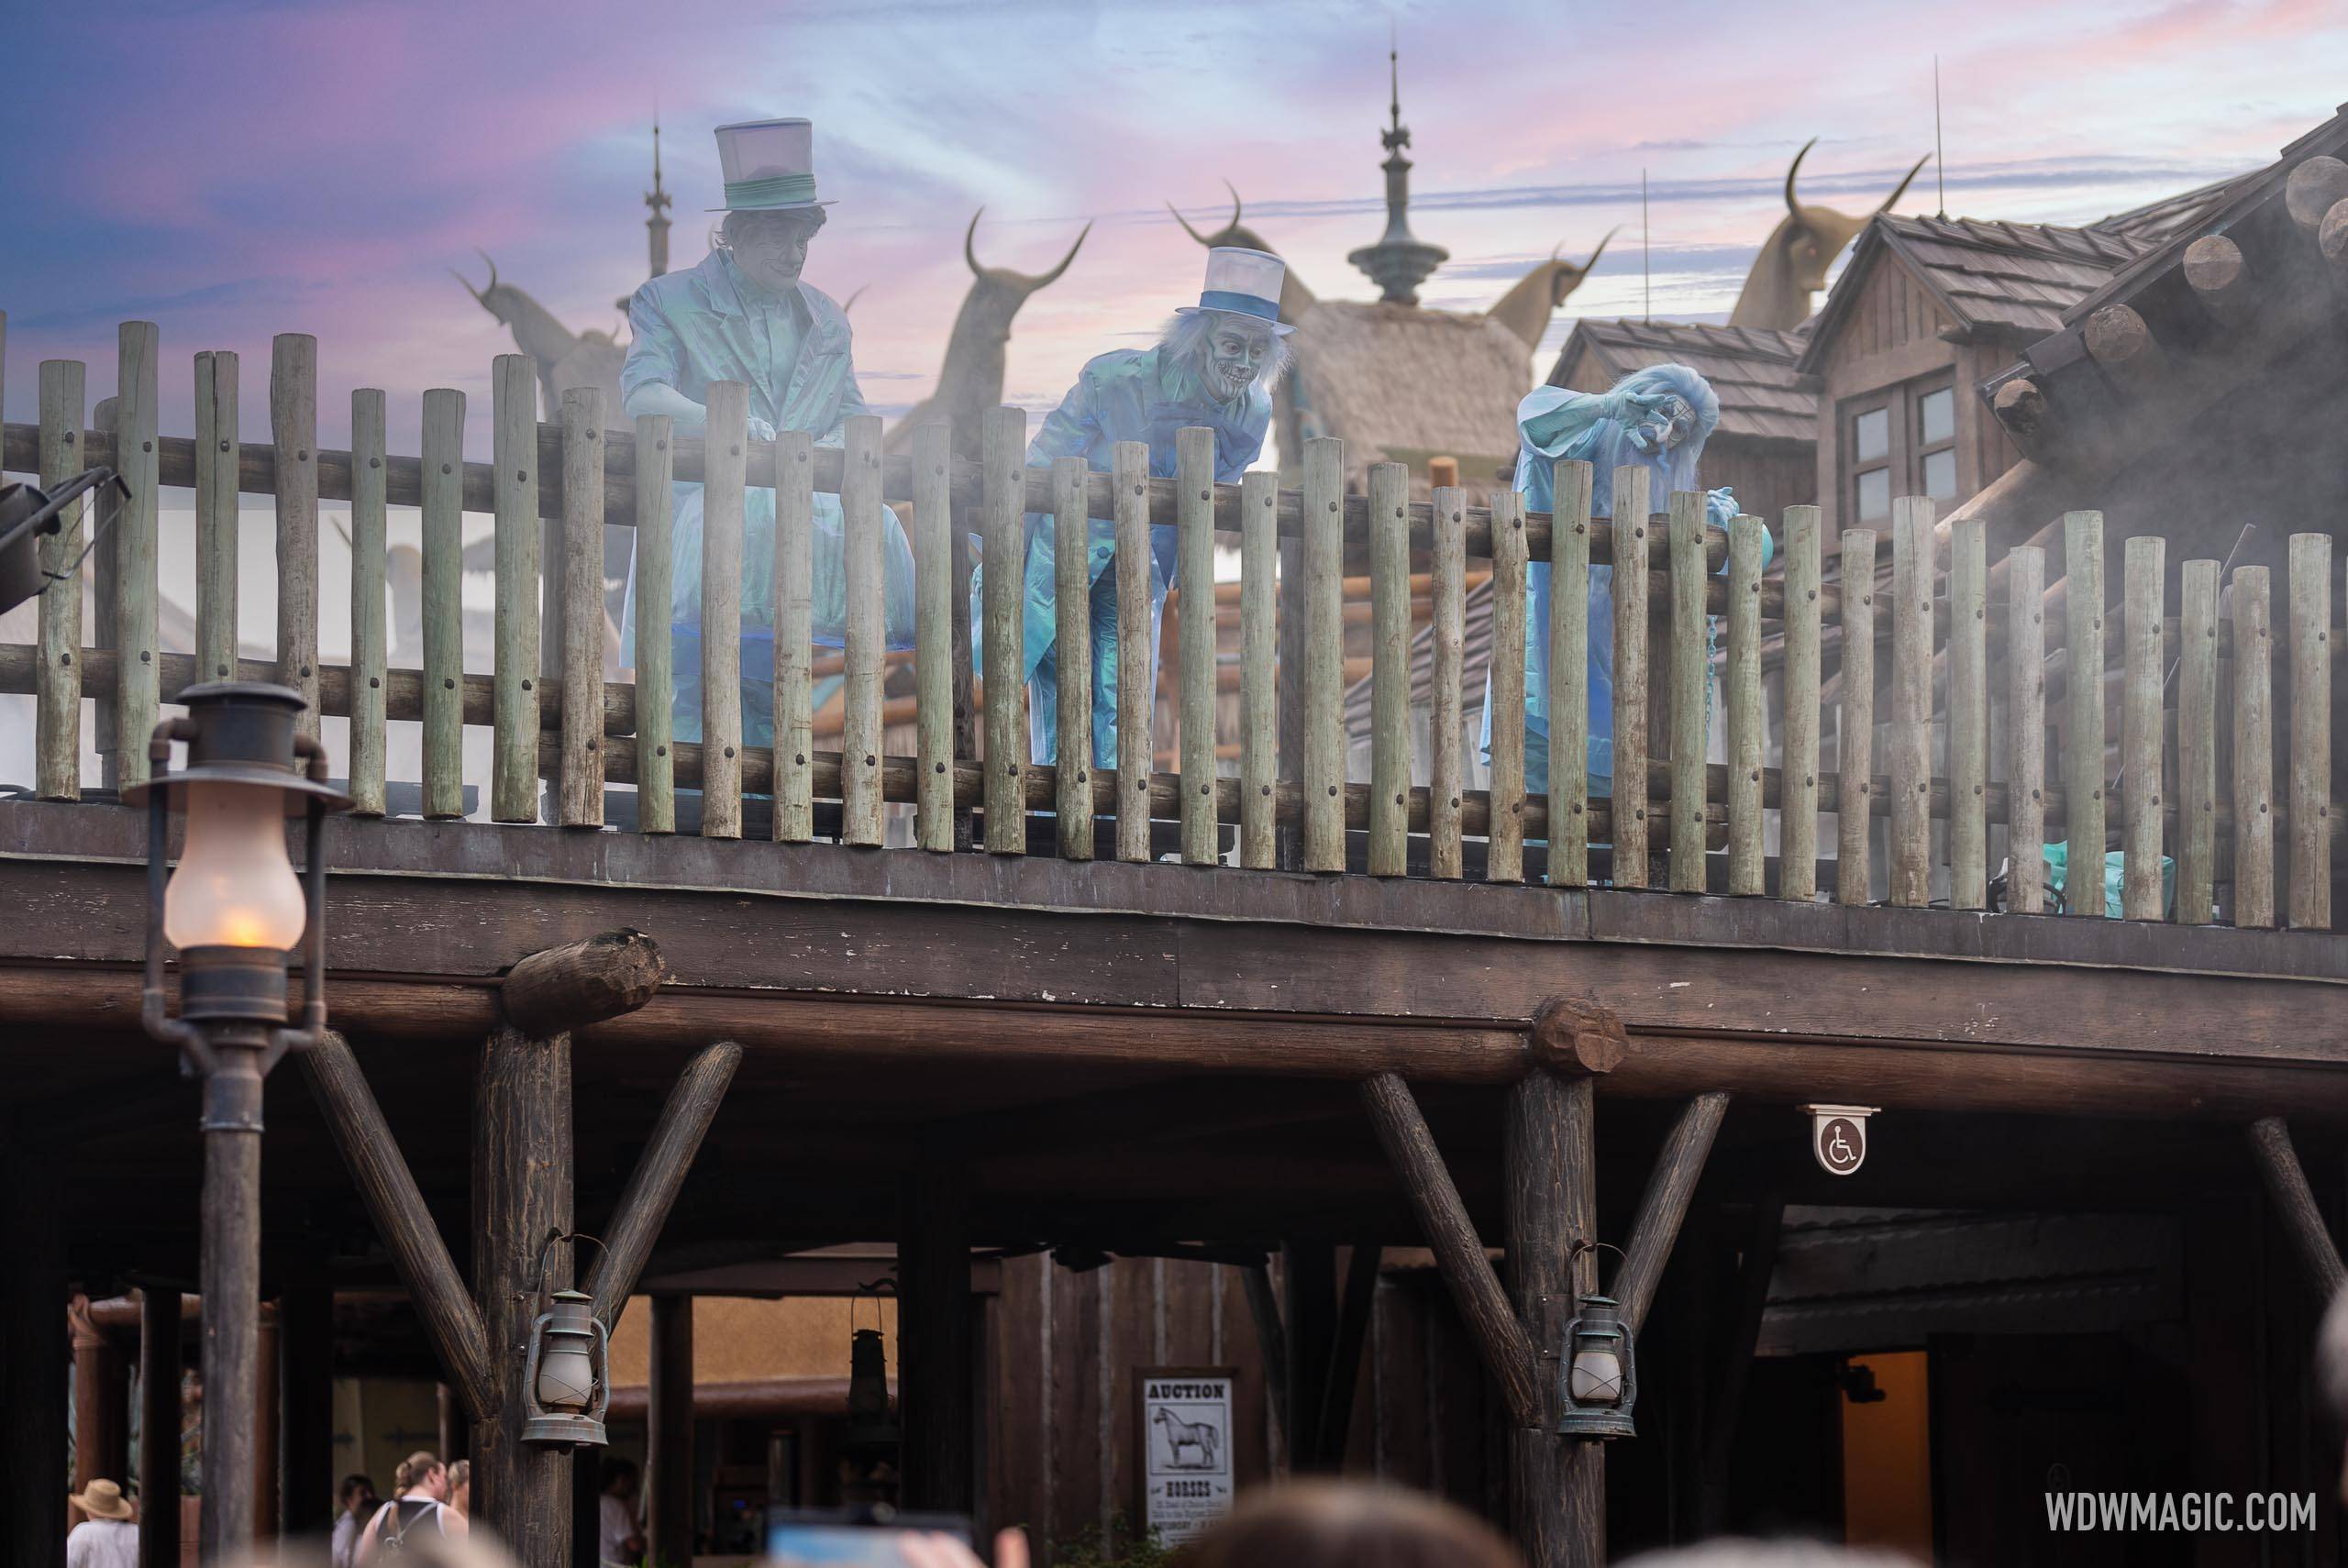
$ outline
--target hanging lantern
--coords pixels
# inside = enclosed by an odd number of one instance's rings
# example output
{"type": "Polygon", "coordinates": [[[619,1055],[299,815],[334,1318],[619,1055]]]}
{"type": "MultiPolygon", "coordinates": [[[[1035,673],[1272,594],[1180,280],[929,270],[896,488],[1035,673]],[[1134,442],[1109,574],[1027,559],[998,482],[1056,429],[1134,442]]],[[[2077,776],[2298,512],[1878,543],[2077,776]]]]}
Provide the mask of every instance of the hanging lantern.
{"type": "Polygon", "coordinates": [[[1631,1329],[1622,1319],[1618,1302],[1607,1297],[1591,1295],[1581,1297],[1566,1336],[1556,1434],[1589,1439],[1611,1439],[1634,1436],[1634,1409],[1636,1392],[1634,1349],[1631,1329]]]}
{"type": "Polygon", "coordinates": [[[553,1292],[548,1310],[534,1322],[524,1386],[526,1416],[521,1433],[523,1441],[562,1448],[602,1447],[608,1441],[604,1419],[609,1397],[606,1330],[594,1315],[593,1298],[583,1292],[568,1289],[553,1292]]]}
{"type": "Polygon", "coordinates": [[[850,1452],[862,1452],[896,1448],[903,1433],[889,1394],[884,1335],[880,1328],[854,1328],[853,1318],[856,1301],[872,1296],[878,1311],[878,1287],[867,1286],[851,1299],[851,1353],[847,1405],[848,1421],[846,1443],[850,1452]]]}

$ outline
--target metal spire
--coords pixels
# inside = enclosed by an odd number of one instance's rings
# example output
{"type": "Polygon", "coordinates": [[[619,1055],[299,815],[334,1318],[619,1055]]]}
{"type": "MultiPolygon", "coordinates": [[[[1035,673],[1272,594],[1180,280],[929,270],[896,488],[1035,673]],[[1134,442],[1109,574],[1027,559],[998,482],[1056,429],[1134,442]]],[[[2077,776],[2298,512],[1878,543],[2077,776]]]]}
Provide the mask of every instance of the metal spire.
{"type": "Polygon", "coordinates": [[[651,211],[646,224],[648,232],[649,276],[659,277],[669,270],[668,233],[671,224],[666,214],[672,201],[663,187],[659,150],[659,128],[657,108],[652,128],[654,174],[653,188],[644,195],[644,204],[651,211]]]}
{"type": "Polygon", "coordinates": [[[1379,285],[1383,302],[1414,306],[1418,302],[1417,286],[1448,258],[1447,250],[1418,240],[1408,228],[1408,172],[1412,166],[1402,151],[1410,145],[1410,133],[1401,121],[1399,100],[1399,49],[1390,39],[1390,126],[1379,138],[1389,155],[1382,166],[1386,175],[1388,224],[1379,242],[1350,253],[1346,259],[1379,285]]]}

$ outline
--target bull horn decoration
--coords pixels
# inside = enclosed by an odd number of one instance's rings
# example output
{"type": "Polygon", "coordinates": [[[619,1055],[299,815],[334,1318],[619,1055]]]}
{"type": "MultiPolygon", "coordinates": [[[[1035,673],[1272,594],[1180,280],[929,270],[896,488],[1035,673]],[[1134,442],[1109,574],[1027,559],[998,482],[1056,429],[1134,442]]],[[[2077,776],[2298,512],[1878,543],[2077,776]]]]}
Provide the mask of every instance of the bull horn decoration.
{"type": "MultiPolygon", "coordinates": [[[[1167,208],[1189,236],[1202,246],[1213,246],[1213,240],[1198,232],[1169,201],[1167,208]]],[[[1226,176],[1224,182],[1233,198],[1234,211],[1226,230],[1238,227],[1244,209],[1235,187],[1226,176]]]]}

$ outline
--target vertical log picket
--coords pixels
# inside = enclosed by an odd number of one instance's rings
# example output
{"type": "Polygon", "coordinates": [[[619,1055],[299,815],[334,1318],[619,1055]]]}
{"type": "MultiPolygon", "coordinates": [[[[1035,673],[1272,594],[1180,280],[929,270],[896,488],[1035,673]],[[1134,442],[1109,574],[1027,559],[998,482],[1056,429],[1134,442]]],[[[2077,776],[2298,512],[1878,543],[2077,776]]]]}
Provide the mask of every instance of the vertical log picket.
{"type": "MultiPolygon", "coordinates": [[[[352,559],[352,658],[349,732],[350,790],[357,813],[381,816],[386,812],[387,655],[385,588],[388,476],[385,392],[362,388],[352,393],[350,538],[352,559]]],[[[231,508],[225,535],[233,551],[235,478],[231,460],[227,480],[231,508]]],[[[208,443],[199,418],[199,458],[208,443]]],[[[229,564],[231,622],[233,618],[233,553],[229,564]]],[[[199,569],[200,579],[208,579],[212,569],[208,562],[199,569]]],[[[199,509],[199,550],[204,549],[202,513],[199,509]]],[[[233,385],[234,357],[229,358],[228,375],[233,385]]],[[[205,486],[199,462],[199,499],[205,486]]],[[[220,385],[216,363],[212,381],[220,385]]]]}
{"type": "Polygon", "coordinates": [[[466,398],[460,391],[436,389],[424,392],[421,430],[422,713],[423,812],[427,818],[449,819],[462,817],[463,645],[461,619],[463,442],[466,398]]]}
{"type": "Polygon", "coordinates": [[[1728,822],[1728,893],[1738,896],[1758,896],[1765,892],[1763,791],[1766,733],[1760,667],[1761,566],[1766,530],[1758,516],[1737,515],[1730,525],[1726,703],[1728,743],[1727,814],[1728,822]]]}
{"type": "Polygon", "coordinates": [[[604,407],[601,387],[573,387],[561,393],[560,435],[563,482],[561,761],[558,821],[564,826],[601,827],[604,820],[604,407]]]}
{"type": "MultiPolygon", "coordinates": [[[[675,833],[673,727],[673,643],[670,626],[672,587],[673,468],[673,425],[669,415],[648,414],[637,418],[634,487],[636,525],[633,544],[635,584],[634,665],[636,679],[636,746],[638,833],[653,834],[675,833]]],[[[516,595],[527,598],[526,584],[520,584],[516,595]]]]}
{"type": "MultiPolygon", "coordinates": [[[[498,355],[493,361],[493,514],[494,563],[492,819],[498,822],[532,823],[538,817],[540,712],[539,675],[540,476],[537,414],[537,362],[525,354],[498,355]]],[[[639,704],[638,735],[645,727],[639,704]]],[[[652,585],[638,581],[639,595],[652,585]]]]}
{"type": "Polygon", "coordinates": [[[1494,492],[1490,502],[1492,558],[1490,699],[1493,714],[1487,837],[1487,881],[1516,884],[1523,879],[1526,720],[1525,657],[1527,630],[1529,548],[1522,492],[1504,487],[1494,492]]]}
{"type": "Polygon", "coordinates": [[[2288,578],[2291,654],[2289,734],[2288,868],[2289,925],[2295,929],[2328,930],[2331,922],[2331,854],[2328,812],[2331,785],[2331,665],[2329,640],[2331,598],[2332,540],[2327,533],[2300,533],[2290,536],[2288,578]]]}
{"type": "Polygon", "coordinates": [[[2009,551],[2010,589],[2008,638],[2010,740],[2008,776],[2008,910],[2037,914],[2044,910],[2045,710],[2043,601],[2045,551],[2038,547],[2016,546],[2009,551]]]}
{"type": "MultiPolygon", "coordinates": [[[[1087,493],[1088,464],[1080,455],[1058,458],[1052,466],[1056,644],[1068,657],[1058,659],[1056,712],[1058,745],[1055,759],[1056,850],[1062,859],[1092,859],[1094,845],[1089,774],[1093,756],[1092,626],[1091,623],[1090,525],[1087,493]]],[[[1103,627],[1101,635],[1113,635],[1113,629],[1103,627]]]]}
{"type": "Polygon", "coordinates": [[[1028,732],[1024,714],[1024,480],[1025,413],[1015,408],[997,408],[987,414],[983,444],[985,557],[982,571],[985,748],[983,802],[985,812],[984,846],[989,853],[1013,855],[1024,853],[1024,775],[1030,756],[1028,732]]]}
{"type": "Polygon", "coordinates": [[[2154,536],[2135,536],[2125,541],[2123,565],[2123,672],[2121,765],[2124,779],[2121,794],[2123,865],[2122,917],[2144,922],[2163,918],[2165,902],[2162,867],[2162,784],[2165,749],[2163,718],[2165,657],[2164,625],[2165,541],[2154,536]]]}
{"type": "Polygon", "coordinates": [[[1612,560],[1610,576],[1613,612],[1614,668],[1611,759],[1611,881],[1619,888],[1645,888],[1647,884],[1648,832],[1647,827],[1648,600],[1647,542],[1651,526],[1649,473],[1645,467],[1626,465],[1614,469],[1611,492],[1612,560]]]}
{"type": "Polygon", "coordinates": [[[116,599],[113,616],[117,672],[113,707],[118,748],[118,783],[125,787],[145,781],[150,773],[144,739],[155,726],[160,694],[158,551],[159,401],[159,328],[152,323],[129,321],[120,325],[115,467],[129,488],[129,495],[105,503],[119,506],[112,539],[116,599]]]}
{"type": "Polygon", "coordinates": [[[1213,584],[1213,492],[1215,474],[1215,440],[1212,429],[1189,425],[1177,432],[1177,575],[1180,589],[1179,703],[1181,786],[1181,853],[1185,865],[1213,866],[1218,859],[1215,740],[1217,632],[1213,584]]]}
{"type": "MultiPolygon", "coordinates": [[[[200,352],[194,359],[194,502],[197,569],[196,599],[196,673],[201,681],[234,679],[238,652],[237,605],[239,507],[238,358],[226,350],[200,352]]],[[[359,393],[353,393],[354,547],[358,522],[356,512],[360,442],[359,393]]],[[[370,453],[379,458],[372,477],[381,483],[382,447],[379,440],[370,453]]]]}
{"type": "Polygon", "coordinates": [[[2176,904],[2175,919],[2183,923],[2209,923],[2214,917],[2218,748],[2219,561],[2201,559],[2182,564],[2178,665],[2176,904]]]}
{"type": "Polygon", "coordinates": [[[2063,734],[2066,845],[2065,900],[2069,913],[2099,918],[2106,913],[2103,873],[2106,833],[2102,515],[2099,512],[2083,511],[2065,514],[2067,588],[2066,726],[2063,734]]]}
{"type": "Polygon", "coordinates": [[[1670,796],[1668,886],[1676,892],[1705,891],[1707,721],[1711,679],[1706,612],[1706,497],[1702,492],[1674,491],[1669,498],[1668,563],[1671,607],[1667,664],[1670,796]]]}
{"type": "MultiPolygon", "coordinates": [[[[117,649],[116,624],[118,604],[115,517],[118,515],[118,494],[108,486],[93,499],[85,512],[87,547],[83,567],[86,575],[84,648],[113,658],[117,649]]],[[[114,701],[101,697],[93,702],[91,745],[98,768],[100,787],[110,793],[119,789],[120,750],[114,701]]],[[[118,443],[116,397],[99,399],[89,412],[86,454],[99,449],[113,450],[118,443]]],[[[86,681],[88,653],[83,655],[86,681]]]]}
{"type": "Polygon", "coordinates": [[[1432,495],[1430,572],[1432,648],[1432,699],[1430,712],[1429,863],[1432,877],[1456,879],[1464,874],[1463,819],[1465,781],[1463,689],[1465,636],[1465,496],[1456,486],[1435,487],[1432,495]]]}
{"type": "Polygon", "coordinates": [[[703,837],[741,837],[741,578],[744,566],[748,390],[745,382],[715,381],[707,388],[703,470],[703,532],[702,573],[701,697],[703,837]]]}
{"type": "Polygon", "coordinates": [[[1842,671],[1839,752],[1836,901],[1844,906],[1864,906],[1871,900],[1871,800],[1875,717],[1875,596],[1877,537],[1873,529],[1849,529],[1843,532],[1841,546],[1842,671]]]}
{"type": "Polygon", "coordinates": [[[1977,517],[1955,520],[1950,530],[1950,626],[1948,637],[1948,745],[1950,791],[1948,834],[1951,907],[1961,910],[1982,910],[1988,903],[1987,784],[1989,719],[1987,652],[1987,590],[1986,525],[1977,517]]]}
{"type": "MultiPolygon", "coordinates": [[[[1277,800],[1276,644],[1278,474],[1268,470],[1251,470],[1241,477],[1241,727],[1242,731],[1240,861],[1247,868],[1268,869],[1275,866],[1277,800]]],[[[1121,807],[1119,825],[1120,855],[1124,854],[1124,815],[1121,807]]],[[[1121,709],[1126,688],[1120,683],[1121,709]]]]}
{"type": "Polygon", "coordinates": [[[1301,602],[1283,607],[1286,613],[1301,613],[1304,624],[1304,668],[1301,702],[1304,869],[1314,872],[1342,872],[1346,867],[1345,740],[1342,712],[1344,491],[1343,443],[1335,437],[1316,437],[1307,443],[1302,493],[1303,578],[1301,602]]]}
{"type": "Polygon", "coordinates": [[[1781,760],[1779,897],[1791,901],[1811,902],[1816,896],[1821,701],[1822,565],[1821,509],[1804,504],[1786,509],[1785,619],[1782,668],[1783,740],[1781,760]]]}
{"type": "Polygon", "coordinates": [[[1935,567],[1933,503],[1924,498],[1902,497],[1893,502],[1893,660],[1889,746],[1890,819],[1888,901],[1895,906],[1922,907],[1929,902],[1931,883],[1930,807],[1932,698],[1933,585],[1935,567]]]}
{"type": "MultiPolygon", "coordinates": [[[[956,582],[952,571],[951,425],[929,423],[914,430],[912,449],[916,591],[917,595],[915,658],[917,751],[915,842],[923,849],[950,852],[954,847],[953,646],[956,582]]],[[[778,564],[778,613],[780,625],[781,573],[778,564]]],[[[778,729],[778,765],[786,743],[778,729]]]]}
{"type": "Polygon", "coordinates": [[[886,641],[882,559],[883,512],[881,458],[882,420],[876,414],[856,414],[846,419],[842,491],[846,600],[844,706],[841,756],[843,843],[873,847],[883,844],[885,830],[881,757],[884,749],[882,700],[886,641]]]}
{"type": "Polygon", "coordinates": [[[1594,471],[1588,461],[1568,458],[1554,465],[1549,595],[1551,610],[1548,653],[1548,880],[1553,886],[1581,887],[1589,882],[1589,733],[1588,636],[1590,521],[1594,471]]]}
{"type": "Polygon", "coordinates": [[[316,427],[316,340],[306,334],[281,334],[273,339],[270,397],[275,456],[275,499],[278,608],[276,627],[278,681],[297,690],[307,705],[298,723],[300,733],[314,737],[318,734],[319,676],[317,631],[318,497],[316,427]]]}
{"type": "Polygon", "coordinates": [[[775,439],[777,516],[772,576],[775,652],[772,701],[775,734],[773,753],[774,837],[781,842],[806,843],[814,836],[814,756],[812,700],[814,447],[809,432],[784,430],[775,439]]]}
{"type": "MultiPolygon", "coordinates": [[[[45,577],[37,609],[39,656],[36,680],[36,788],[41,799],[70,801],[80,799],[83,602],[79,582],[61,583],[45,577]]],[[[43,489],[51,489],[84,470],[85,368],[80,361],[46,360],[39,367],[39,481],[43,489]]],[[[83,550],[85,500],[76,500],[59,513],[57,532],[44,536],[37,547],[38,567],[45,574],[65,574],[83,550]]]]}
{"type": "Polygon", "coordinates": [[[2233,756],[2233,924],[2244,928],[2269,928],[2275,924],[2274,863],[2271,589],[2266,567],[2240,567],[2233,574],[2231,607],[2234,631],[2233,756]]]}
{"type": "Polygon", "coordinates": [[[1371,876],[1398,877],[1406,873],[1411,778],[1410,713],[1412,679],[1409,524],[1410,476],[1406,464],[1373,463],[1368,469],[1368,543],[1371,597],[1371,771],[1367,869],[1371,876]]]}
{"type": "Polygon", "coordinates": [[[1146,442],[1123,441],[1113,446],[1113,524],[1115,544],[1118,668],[1116,757],[1118,785],[1115,839],[1117,858],[1131,862],[1146,862],[1151,849],[1151,779],[1155,759],[1154,732],[1155,690],[1146,672],[1151,669],[1157,629],[1151,613],[1151,533],[1148,520],[1149,448],[1146,442]]]}

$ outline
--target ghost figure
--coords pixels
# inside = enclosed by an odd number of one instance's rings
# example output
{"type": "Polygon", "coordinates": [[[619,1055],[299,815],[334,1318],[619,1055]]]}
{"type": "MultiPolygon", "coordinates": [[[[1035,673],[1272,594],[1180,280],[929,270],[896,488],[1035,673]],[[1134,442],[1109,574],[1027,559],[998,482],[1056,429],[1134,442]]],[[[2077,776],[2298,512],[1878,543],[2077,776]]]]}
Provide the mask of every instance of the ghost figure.
{"type": "MultiPolygon", "coordinates": [[[[1651,505],[1662,510],[1673,491],[1700,491],[1699,467],[1704,446],[1720,420],[1717,396],[1700,374],[1683,365],[1665,364],[1634,371],[1603,394],[1545,386],[1533,391],[1519,405],[1520,454],[1514,482],[1529,512],[1553,511],[1554,463],[1564,458],[1592,464],[1592,517],[1611,518],[1614,471],[1619,466],[1644,466],[1650,473],[1651,505]]],[[[1611,567],[1589,568],[1588,638],[1589,772],[1593,795],[1609,791],[1613,770],[1613,623],[1611,567]]],[[[1527,566],[1529,613],[1525,678],[1526,789],[1536,795],[1548,790],[1550,762],[1547,722],[1552,569],[1544,561],[1527,566]]],[[[1733,495],[1724,487],[1707,492],[1707,521],[1723,528],[1737,513],[1733,495]]],[[[1493,720],[1489,678],[1480,744],[1489,760],[1493,720]]],[[[1765,565],[1771,547],[1765,534],[1765,565]]]]}
{"type": "MultiPolygon", "coordinates": [[[[771,441],[780,430],[807,431],[819,446],[840,447],[847,417],[869,412],[856,381],[847,317],[832,299],[800,280],[809,246],[832,204],[816,200],[809,122],[789,118],[723,127],[716,131],[725,183],[725,215],[716,248],[697,267],[648,281],[628,303],[633,339],[620,379],[627,414],[669,414],[678,435],[704,435],[711,382],[732,380],[748,385],[750,438],[771,441]]],[[[772,745],[774,644],[773,560],[777,497],[769,488],[746,492],[741,584],[743,741],[753,745],[772,745]]],[[[670,611],[674,679],[673,734],[684,743],[701,739],[703,486],[679,481],[673,491],[670,611]]],[[[836,494],[814,496],[813,639],[836,647],[845,642],[846,600],[843,513],[836,494]]],[[[884,631],[891,648],[911,647],[914,640],[914,562],[905,534],[892,511],[883,511],[884,631]]],[[[631,563],[623,659],[634,662],[636,575],[631,563]]]]}
{"type": "MultiPolygon", "coordinates": [[[[1028,467],[1048,467],[1060,457],[1083,457],[1092,471],[1111,471],[1114,444],[1129,439],[1147,443],[1151,475],[1175,474],[1177,432],[1186,426],[1205,426],[1214,433],[1216,482],[1234,483],[1258,457],[1271,421],[1271,391],[1291,359],[1277,310],[1285,263],[1267,253],[1231,247],[1210,250],[1205,287],[1196,306],[1180,307],[1154,348],[1113,351],[1091,359],[1062,403],[1047,416],[1027,452],[1028,467]]],[[[1040,763],[1057,761],[1058,672],[1063,653],[1057,635],[1056,528],[1050,514],[1029,513],[1025,522],[1024,677],[1027,679],[1032,756],[1040,763]]],[[[1113,523],[1095,517],[1089,526],[1090,629],[1094,766],[1116,767],[1118,682],[1113,523]]],[[[1156,685],[1163,604],[1176,577],[1176,529],[1161,525],[1151,530],[1149,669],[1131,673],[1156,685]]],[[[974,583],[971,613],[979,621],[981,590],[974,583]]]]}

